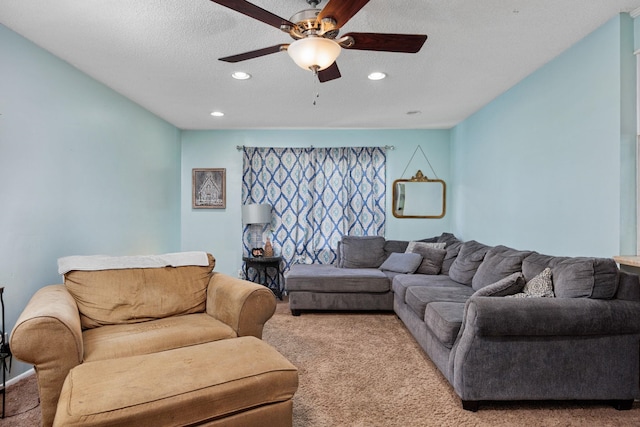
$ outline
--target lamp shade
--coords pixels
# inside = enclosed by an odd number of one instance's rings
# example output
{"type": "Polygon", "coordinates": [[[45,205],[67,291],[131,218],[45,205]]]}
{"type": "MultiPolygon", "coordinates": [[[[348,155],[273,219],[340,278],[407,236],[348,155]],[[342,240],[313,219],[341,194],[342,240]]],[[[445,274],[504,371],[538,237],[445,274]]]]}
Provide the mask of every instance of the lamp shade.
{"type": "Polygon", "coordinates": [[[248,204],[242,206],[242,218],[243,224],[266,224],[271,222],[271,206],[268,204],[248,204]]]}
{"type": "Polygon", "coordinates": [[[315,37],[312,36],[297,40],[290,44],[287,50],[290,56],[298,66],[304,69],[319,71],[325,69],[333,64],[341,52],[341,48],[339,44],[333,40],[321,37],[315,37]]]}

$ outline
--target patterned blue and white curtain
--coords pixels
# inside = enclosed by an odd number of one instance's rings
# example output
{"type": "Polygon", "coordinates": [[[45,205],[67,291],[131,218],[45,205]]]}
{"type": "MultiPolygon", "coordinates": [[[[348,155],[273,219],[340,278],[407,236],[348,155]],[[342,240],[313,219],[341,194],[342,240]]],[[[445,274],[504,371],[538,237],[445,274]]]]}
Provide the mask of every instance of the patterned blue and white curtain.
{"type": "MultiPolygon", "coordinates": [[[[272,242],[276,254],[283,256],[285,272],[293,262],[309,262],[327,264],[335,262],[337,244],[343,235],[384,235],[385,220],[386,150],[380,147],[305,148],[268,148],[244,147],[243,164],[242,203],[269,203],[272,207],[272,223],[265,229],[272,242]]],[[[249,227],[245,227],[243,237],[244,254],[249,255],[249,227]]]]}

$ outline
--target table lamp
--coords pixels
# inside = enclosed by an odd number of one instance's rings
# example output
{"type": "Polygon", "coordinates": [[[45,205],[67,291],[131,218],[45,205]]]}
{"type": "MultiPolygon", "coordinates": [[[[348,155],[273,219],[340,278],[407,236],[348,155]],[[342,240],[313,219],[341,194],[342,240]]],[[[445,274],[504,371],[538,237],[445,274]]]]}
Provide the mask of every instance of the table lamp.
{"type": "Polygon", "coordinates": [[[242,220],[244,225],[250,225],[250,243],[253,248],[262,248],[262,229],[264,228],[264,224],[271,224],[271,205],[267,204],[247,204],[242,206],[242,220]]]}

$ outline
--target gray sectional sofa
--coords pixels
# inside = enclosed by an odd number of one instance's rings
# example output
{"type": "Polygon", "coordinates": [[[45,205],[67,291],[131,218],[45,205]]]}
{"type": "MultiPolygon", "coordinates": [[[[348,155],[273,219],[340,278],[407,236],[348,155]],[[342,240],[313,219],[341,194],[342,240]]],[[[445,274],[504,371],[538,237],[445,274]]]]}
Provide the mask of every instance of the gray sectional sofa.
{"type": "Polygon", "coordinates": [[[456,391],[465,409],[476,411],[480,402],[498,400],[602,400],[611,402],[617,409],[630,409],[635,398],[640,398],[640,284],[638,276],[620,271],[612,259],[573,257],[557,257],[500,246],[491,247],[475,241],[462,242],[448,232],[436,237],[422,240],[406,253],[409,242],[388,241],[381,237],[344,237],[339,246],[338,262],[334,265],[294,265],[284,278],[292,314],[297,315],[306,310],[393,310],[456,391]]]}

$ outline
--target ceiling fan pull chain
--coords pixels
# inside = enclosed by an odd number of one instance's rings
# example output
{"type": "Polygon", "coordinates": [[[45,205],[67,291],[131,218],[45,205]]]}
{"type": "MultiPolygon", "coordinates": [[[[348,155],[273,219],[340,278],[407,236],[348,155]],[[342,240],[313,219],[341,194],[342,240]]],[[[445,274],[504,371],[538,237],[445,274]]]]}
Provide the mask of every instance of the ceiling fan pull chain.
{"type": "Polygon", "coordinates": [[[314,79],[313,77],[314,83],[314,88],[313,92],[315,93],[312,97],[312,105],[315,106],[317,105],[317,101],[319,97],[319,81],[316,77],[314,72],[314,79]]]}

